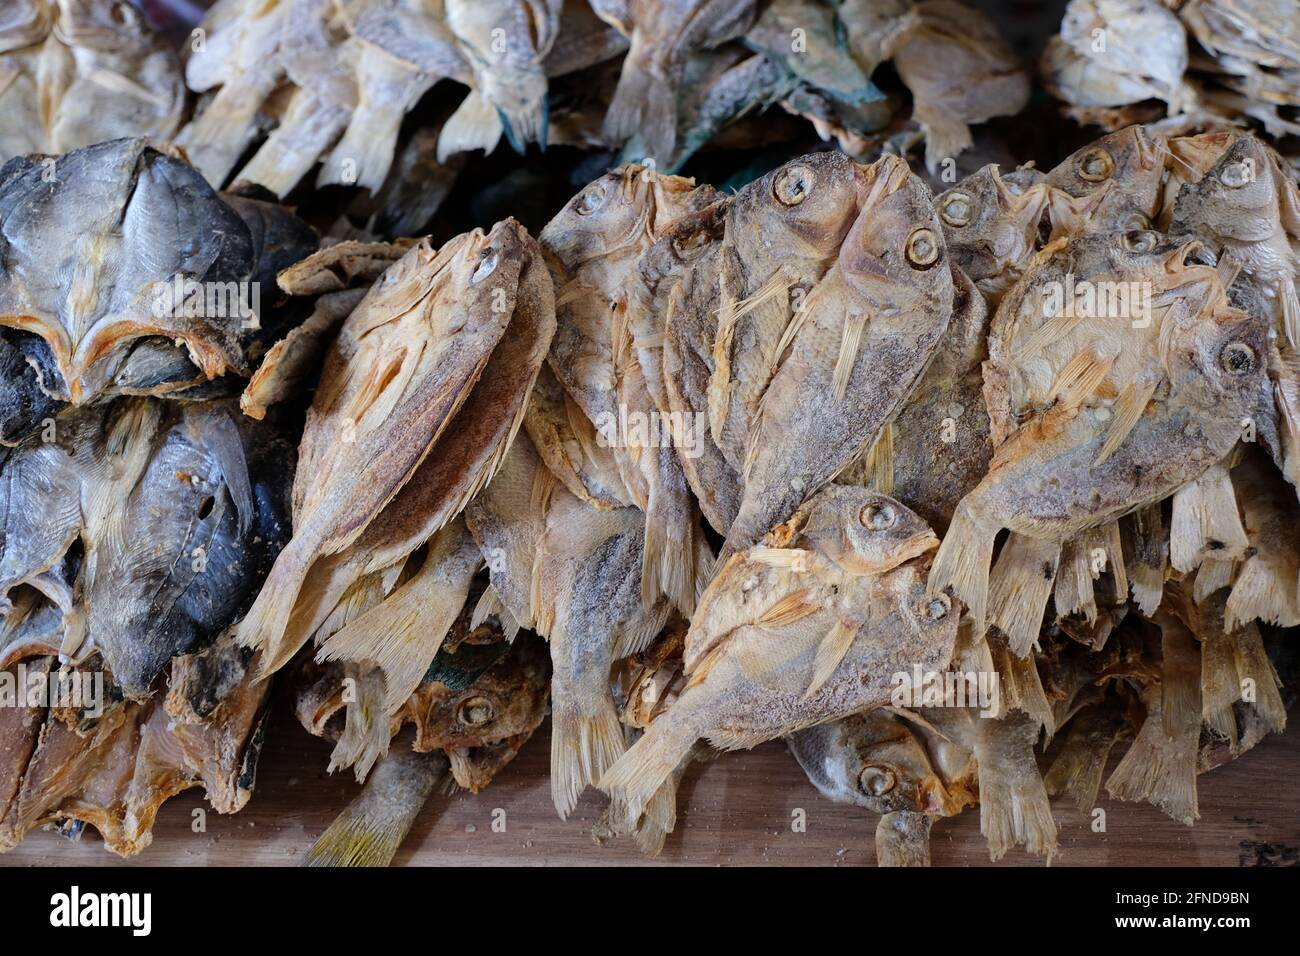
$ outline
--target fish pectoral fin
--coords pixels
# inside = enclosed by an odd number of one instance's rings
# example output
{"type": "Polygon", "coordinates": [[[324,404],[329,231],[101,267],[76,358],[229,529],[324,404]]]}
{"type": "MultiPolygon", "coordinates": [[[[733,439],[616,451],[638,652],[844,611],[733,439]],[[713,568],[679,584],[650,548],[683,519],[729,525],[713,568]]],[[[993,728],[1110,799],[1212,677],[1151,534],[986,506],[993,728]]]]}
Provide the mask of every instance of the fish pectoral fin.
{"type": "Polygon", "coordinates": [[[813,674],[804,696],[805,700],[810,699],[833,674],[848,652],[863,622],[859,617],[837,619],[834,625],[822,640],[817,649],[814,662],[813,674]]]}
{"type": "Polygon", "coordinates": [[[757,626],[772,628],[785,627],[813,614],[819,610],[818,605],[809,602],[810,593],[808,589],[801,589],[784,596],[768,607],[754,622],[757,626]]]}
{"type": "Polygon", "coordinates": [[[862,335],[867,323],[867,315],[852,310],[845,318],[840,349],[833,375],[833,392],[837,401],[843,401],[856,362],[862,339],[862,335]]]}
{"type": "Polygon", "coordinates": [[[1114,359],[1101,357],[1094,345],[1081,350],[1062,368],[1052,386],[1048,400],[1054,400],[1066,408],[1077,408],[1096,392],[1112,366],[1114,359]]]}
{"type": "Polygon", "coordinates": [[[1094,467],[1102,464],[1119,448],[1140,419],[1155,392],[1156,386],[1154,382],[1132,382],[1125,386],[1116,400],[1113,410],[1113,418],[1102,447],[1094,463],[1094,467]]]}

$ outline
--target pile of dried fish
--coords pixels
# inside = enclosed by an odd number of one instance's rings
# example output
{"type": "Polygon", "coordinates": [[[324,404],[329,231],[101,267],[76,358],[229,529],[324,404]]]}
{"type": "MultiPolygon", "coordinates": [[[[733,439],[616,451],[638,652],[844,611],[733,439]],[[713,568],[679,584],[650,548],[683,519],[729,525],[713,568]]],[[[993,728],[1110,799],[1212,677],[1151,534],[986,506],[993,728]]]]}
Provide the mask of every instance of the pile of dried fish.
{"type": "Polygon", "coordinates": [[[1068,113],[1080,122],[1114,130],[1131,123],[1156,121],[1167,114],[1166,130],[1189,129],[1208,122],[1258,122],[1270,136],[1279,138],[1300,133],[1294,110],[1300,105],[1300,7],[1288,0],[1070,0],[1058,34],[1052,38],[1043,54],[1042,71],[1049,91],[1068,105],[1068,113]]]}
{"type": "Polygon", "coordinates": [[[933,822],[977,806],[990,853],[1056,854],[1055,796],[1087,813],[1102,789],[1193,823],[1198,777],[1284,728],[1300,605],[1300,294],[1300,192],[1288,163],[1255,135],[1214,121],[1251,117],[1284,134],[1289,47],[1260,2],[1075,0],[1043,63],[1052,90],[1113,131],[1049,168],[985,166],[936,192],[891,146],[923,141],[930,172],[972,145],[970,126],[1022,108],[1029,81],[988,20],[953,0],[220,0],[190,37],[184,78],[198,98],[189,124],[172,55],[119,3],[29,0],[0,16],[0,151],[0,180],[0,850],[42,825],[76,836],[89,823],[118,854],[142,850],[161,802],[194,785],[223,813],[249,800],[273,674],[283,673],[303,727],[334,742],[330,770],[350,768],[365,788],[308,855],[312,865],[388,864],[436,789],[487,786],[551,714],[551,796],[563,819],[591,787],[608,795],[600,830],[658,853],[677,823],[677,786],[692,763],[781,737],[822,794],[875,811],[881,864],[926,865],[933,822]],[[538,230],[521,210],[443,214],[421,238],[471,152],[499,142],[589,149],[562,181],[585,184],[538,230]],[[722,189],[669,172],[776,103],[840,149],[753,159],[722,189]],[[1168,121],[1134,127],[1155,100],[1168,121]]]}
{"type": "Polygon", "coordinates": [[[257,423],[238,411],[239,376],[261,358],[260,339],[289,319],[256,297],[257,283],[316,248],[316,235],[288,211],[263,199],[214,192],[193,168],[135,138],[75,150],[47,164],[40,156],[14,159],[0,173],[0,343],[5,360],[0,458],[0,690],[4,696],[0,780],[0,846],[8,848],[35,826],[52,823],[74,836],[89,822],[113,851],[129,855],[148,845],[157,808],[177,791],[203,785],[215,810],[233,813],[248,800],[260,746],[269,685],[252,680],[250,655],[236,646],[226,629],[246,610],[290,533],[287,470],[298,438],[291,419],[257,423]]]}
{"type": "Polygon", "coordinates": [[[1091,808],[1111,749],[1133,738],[1107,786],[1118,799],[1146,799],[1189,824],[1196,816],[1195,776],[1286,723],[1266,630],[1300,624],[1300,556],[1281,531],[1295,508],[1294,223],[1296,186],[1275,154],[1248,133],[1168,138],[1134,126],[1087,146],[1047,173],[986,167],[937,196],[897,157],[862,166],[834,151],[795,159],[732,194],[627,164],[588,184],[533,240],[512,221],[432,247],[342,242],[280,275],[283,287],[355,303],[327,354],[299,455],[293,537],[237,634],[274,671],[310,642],[317,661],[299,666],[300,714],[308,728],[338,737],[332,765],[381,770],[315,854],[320,862],[388,859],[447,765],[429,752],[461,760],[532,730],[535,720],[475,732],[480,684],[437,677],[473,633],[494,647],[533,630],[549,641],[553,801],[563,817],[591,785],[611,795],[605,826],[656,852],[675,823],[675,786],[690,761],[783,736],[823,792],[879,810],[882,862],[926,861],[930,822],[976,803],[994,857],[1016,844],[1051,857],[1057,841],[1048,788],[1091,808]],[[1034,751],[1057,736],[1064,741],[1045,783],[1034,751]],[[428,725],[459,690],[453,724],[428,725]],[[414,721],[416,737],[388,747],[414,721]]]}
{"type": "Polygon", "coordinates": [[[458,154],[479,149],[490,152],[503,137],[521,154],[530,143],[613,149],[676,170],[698,149],[740,117],[778,103],[860,158],[872,150],[872,137],[886,128],[898,107],[871,80],[880,65],[890,60],[912,97],[911,114],[931,167],[972,145],[968,125],[1019,112],[1028,95],[1028,77],[985,16],[953,0],[852,0],[833,4],[806,0],[277,0],[223,0],[200,24],[186,64],[186,81],[201,101],[177,141],[214,186],[242,178],[284,197],[319,164],[315,185],[357,185],[373,193],[400,188],[401,168],[435,181],[455,175],[458,154]],[[403,137],[403,120],[423,102],[418,133],[403,137]]]}

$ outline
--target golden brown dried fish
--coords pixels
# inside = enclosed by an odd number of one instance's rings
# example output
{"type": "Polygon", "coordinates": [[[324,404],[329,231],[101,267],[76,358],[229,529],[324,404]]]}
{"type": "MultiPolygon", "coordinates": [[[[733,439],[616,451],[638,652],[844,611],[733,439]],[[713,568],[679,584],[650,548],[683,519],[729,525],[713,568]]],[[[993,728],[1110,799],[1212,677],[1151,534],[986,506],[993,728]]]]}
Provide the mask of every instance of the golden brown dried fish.
{"type": "Polygon", "coordinates": [[[945,533],[959,500],[982,480],[993,454],[988,413],[984,404],[982,366],[987,357],[987,336],[991,317],[979,291],[960,269],[953,268],[954,304],[952,319],[931,363],[899,413],[874,446],[836,480],[846,484],[863,484],[894,497],[918,513],[939,534],[945,533]]]}
{"type": "Polygon", "coordinates": [[[946,596],[925,596],[922,579],[935,538],[918,517],[896,501],[863,489],[832,486],[813,498],[759,546],[733,556],[707,589],[687,639],[686,663],[689,682],[670,709],[651,724],[642,738],[599,781],[635,818],[702,737],[721,749],[737,749],[889,702],[891,675],[918,664],[924,669],[945,669],[952,652],[957,623],[946,596]]]}
{"type": "Polygon", "coordinates": [[[599,442],[612,450],[624,484],[633,501],[645,512],[645,567],[641,580],[647,606],[664,593],[685,613],[691,612],[705,567],[700,563],[703,542],[695,509],[674,443],[678,436],[664,426],[661,412],[665,407],[661,369],[662,317],[653,310],[646,290],[633,282],[639,257],[671,222],[713,200],[715,193],[681,177],[662,176],[645,167],[630,165],[615,170],[584,189],[544,228],[541,239],[556,260],[558,330],[550,365],[596,428],[599,442]]]}
{"type": "Polygon", "coordinates": [[[784,356],[762,399],[761,408],[748,443],[744,495],[739,512],[728,535],[727,550],[736,551],[751,545],[875,441],[922,375],[947,328],[952,313],[953,287],[940,227],[928,189],[899,158],[886,157],[869,168],[871,188],[833,266],[805,298],[778,352],[784,356]]]}
{"type": "Polygon", "coordinates": [[[553,670],[551,789],[553,800],[562,818],[572,811],[583,788],[595,784],[626,748],[624,735],[610,692],[610,674],[614,661],[642,650],[662,628],[671,609],[662,598],[649,607],[642,603],[641,569],[644,561],[644,518],[636,508],[599,511],[557,487],[551,495],[545,531],[538,540],[533,574],[532,599],[536,629],[550,641],[553,670]]]}
{"type": "Polygon", "coordinates": [[[0,16],[0,159],[31,153],[59,153],[122,137],[141,136],[169,140],[181,123],[185,102],[185,89],[177,56],[151,28],[142,12],[130,3],[115,0],[14,0],[0,16]]]}
{"type": "Polygon", "coordinates": [[[1187,262],[1198,246],[1146,231],[1085,237],[1066,243],[1025,276],[1003,301],[994,320],[985,392],[994,434],[995,453],[988,475],[959,505],[935,563],[932,584],[952,587],[968,606],[978,632],[984,624],[993,539],[999,528],[1010,527],[1020,550],[1001,559],[1002,596],[1021,594],[1016,600],[999,598],[997,619],[1021,654],[1036,638],[1060,543],[1084,530],[1101,527],[1128,512],[1166,497],[1222,459],[1239,438],[1241,421],[1261,385],[1267,333],[1260,321],[1229,306],[1216,270],[1187,262]],[[1145,283],[1147,299],[1088,301],[1087,290],[1123,288],[1126,282],[1145,283]]]}
{"type": "Polygon", "coordinates": [[[1004,177],[996,165],[989,164],[938,195],[935,202],[943,226],[946,245],[954,263],[974,282],[993,308],[1023,273],[1035,251],[1040,222],[1049,202],[1049,188],[1042,183],[1043,175],[1034,170],[1019,170],[1004,177]]]}
{"type": "Polygon", "coordinates": [[[742,471],[763,396],[782,362],[781,348],[790,344],[787,335],[813,287],[828,273],[877,180],[870,171],[837,152],[823,152],[796,159],[749,184],[727,203],[722,246],[717,252],[715,303],[704,299],[697,307],[717,312],[717,331],[713,351],[714,368],[709,385],[709,413],[712,435],[733,468],[742,471]]]}
{"type": "MultiPolygon", "coordinates": [[[[239,630],[241,642],[267,647],[266,672],[279,668],[309,636],[298,632],[285,641],[291,614],[314,562],[353,545],[415,475],[433,480],[444,467],[462,475],[442,521],[456,514],[499,463],[524,413],[516,382],[487,382],[510,393],[503,397],[504,415],[484,423],[490,434],[505,420],[504,441],[461,447],[481,436],[475,429],[454,429],[446,436],[460,455],[439,456],[422,469],[426,456],[471,393],[516,310],[545,330],[554,307],[549,282],[537,245],[517,223],[506,220],[486,235],[477,230],[452,240],[437,253],[424,241],[388,270],[345,323],[329,357],[305,428],[294,498],[295,535],[272,571],[273,582],[265,587],[239,630]],[[487,455],[486,467],[468,468],[466,462],[487,455]]],[[[522,338],[526,352],[549,344],[549,330],[522,338]]]]}
{"type": "Polygon", "coordinates": [[[1116,232],[1151,228],[1161,210],[1166,163],[1165,137],[1150,134],[1138,125],[1108,135],[1076,151],[1047,174],[1046,181],[1051,191],[1049,215],[1052,227],[1051,239],[1093,232],[1116,232]]]}

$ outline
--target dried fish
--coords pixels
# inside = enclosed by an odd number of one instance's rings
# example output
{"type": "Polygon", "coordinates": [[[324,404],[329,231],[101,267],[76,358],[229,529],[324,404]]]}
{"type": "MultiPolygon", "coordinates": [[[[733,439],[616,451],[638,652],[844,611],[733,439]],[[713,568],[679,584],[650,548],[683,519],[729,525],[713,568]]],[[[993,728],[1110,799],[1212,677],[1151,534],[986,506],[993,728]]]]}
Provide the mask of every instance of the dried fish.
{"type": "Polygon", "coordinates": [[[625,803],[631,816],[639,813],[701,737],[723,750],[742,748],[889,702],[890,676],[919,662],[923,669],[944,669],[952,653],[957,619],[946,596],[926,594],[922,579],[936,538],[918,517],[890,498],[861,489],[833,487],[812,498],[789,523],[778,528],[757,547],[734,555],[709,585],[687,638],[686,665],[689,681],[673,705],[602,778],[600,786],[625,803]]]}
{"type": "Polygon", "coordinates": [[[785,356],[767,388],[747,446],[744,497],[726,542],[731,552],[750,546],[874,442],[921,376],[945,332],[952,313],[953,290],[939,222],[927,187],[899,159],[888,157],[870,167],[871,186],[860,213],[845,238],[834,265],[807,295],[777,354],[785,356]]]}
{"type": "Polygon", "coordinates": [[[182,120],[186,93],[177,54],[150,28],[141,9],[121,0],[14,0],[0,20],[0,159],[31,153],[57,154],[113,139],[141,136],[165,140],[174,135],[182,120]]]}

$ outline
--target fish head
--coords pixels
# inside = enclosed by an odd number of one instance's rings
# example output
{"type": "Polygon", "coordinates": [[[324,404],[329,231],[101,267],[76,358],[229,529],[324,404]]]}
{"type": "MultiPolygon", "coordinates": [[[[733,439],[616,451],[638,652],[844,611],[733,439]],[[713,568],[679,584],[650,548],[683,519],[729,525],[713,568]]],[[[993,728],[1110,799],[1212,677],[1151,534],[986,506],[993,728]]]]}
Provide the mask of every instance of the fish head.
{"type": "MultiPolygon", "coordinates": [[[[428,711],[421,721],[420,738],[445,748],[475,748],[532,732],[544,717],[549,689],[549,658],[544,644],[539,638],[519,634],[508,653],[468,685],[454,690],[447,686],[431,696],[428,711]]],[[[462,645],[457,654],[473,654],[479,649],[472,645],[462,645]]]]}
{"type": "Polygon", "coordinates": [[[946,788],[932,764],[924,744],[906,723],[887,710],[878,708],[845,719],[831,726],[820,757],[818,770],[837,798],[880,814],[903,810],[925,813],[943,813],[949,802],[946,788]]]}
{"type": "Polygon", "coordinates": [[[130,40],[143,40],[153,35],[142,12],[126,0],[58,0],[60,16],[55,28],[56,35],[70,45],[112,50],[125,48],[130,40]]]}
{"type": "MultiPolygon", "coordinates": [[[[1270,322],[1266,316],[1248,313],[1222,304],[1189,320],[1179,322],[1162,357],[1175,396],[1183,392],[1203,402],[1207,412],[1237,404],[1244,409],[1264,385],[1270,341],[1270,322]],[[1191,392],[1192,385],[1208,386],[1191,392]]],[[[1228,423],[1234,431],[1239,424],[1234,420],[1228,423]]]]}
{"type": "Polygon", "coordinates": [[[1048,173],[1045,181],[1053,194],[1054,219],[1067,219],[1060,210],[1069,210],[1080,224],[1070,227],[1072,231],[1111,231],[1149,226],[1158,213],[1164,176],[1165,137],[1151,137],[1139,126],[1132,126],[1108,135],[1078,150],[1048,173]],[[1070,198],[1090,200],[1085,203],[1069,204],[1070,198]]]}
{"type": "Polygon", "coordinates": [[[1042,182],[1042,174],[1031,169],[1019,170],[1003,178],[996,164],[989,164],[938,196],[935,201],[948,247],[974,280],[992,277],[1012,263],[1023,263],[1033,253],[1038,226],[1047,203],[1048,189],[1042,182]]]}
{"type": "Polygon", "coordinates": [[[868,168],[870,183],[859,214],[840,248],[838,264],[847,283],[866,305],[868,322],[913,323],[933,313],[944,301],[951,305],[951,276],[942,228],[929,187],[899,157],[885,156],[868,168]]]}
{"type": "Polygon", "coordinates": [[[640,251],[654,235],[658,208],[674,204],[693,188],[690,180],[675,176],[657,174],[653,169],[637,164],[625,164],[597,178],[571,199],[541,231],[538,240],[572,272],[591,260],[616,257],[622,250],[640,251]]]}
{"type": "Polygon", "coordinates": [[[1225,150],[1213,167],[1197,182],[1184,185],[1179,193],[1174,211],[1173,228],[1178,231],[1192,232],[1217,250],[1227,240],[1250,243],[1268,239],[1277,232],[1279,219],[1279,185],[1273,178],[1274,162],[1269,149],[1253,135],[1242,134],[1225,150]]]}
{"type": "Polygon", "coordinates": [[[834,255],[857,216],[868,182],[867,169],[836,150],[810,154],[782,165],[744,187],[734,198],[728,224],[729,233],[738,234],[740,243],[761,242],[766,248],[776,249],[793,257],[826,260],[834,255]]]}
{"type": "Polygon", "coordinates": [[[897,500],[866,488],[832,484],[817,494],[805,508],[806,517],[800,533],[808,547],[853,574],[881,574],[937,547],[938,539],[922,518],[897,500]]]}

